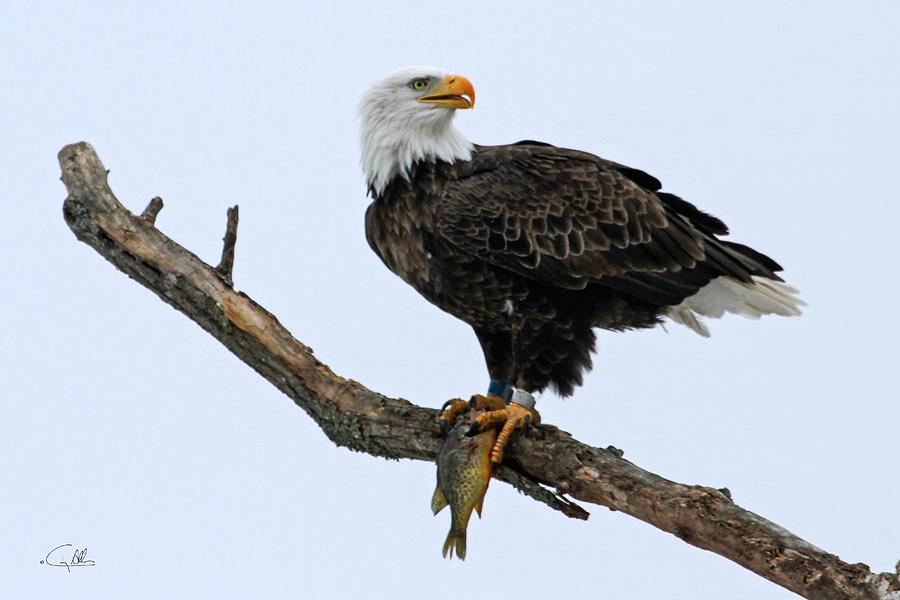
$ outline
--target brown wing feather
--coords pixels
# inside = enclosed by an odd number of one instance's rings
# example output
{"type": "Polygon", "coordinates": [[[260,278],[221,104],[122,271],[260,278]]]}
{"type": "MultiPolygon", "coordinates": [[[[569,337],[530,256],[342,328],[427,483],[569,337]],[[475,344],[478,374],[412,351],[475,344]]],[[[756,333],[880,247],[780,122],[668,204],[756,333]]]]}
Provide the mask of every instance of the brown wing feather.
{"type": "Polygon", "coordinates": [[[662,273],[691,269],[706,258],[704,233],[671,209],[649,188],[659,186],[651,176],[603,160],[590,154],[548,146],[519,145],[478,148],[473,159],[444,190],[436,218],[438,232],[451,243],[487,261],[540,281],[573,289],[582,288],[590,282],[639,272],[662,273]]]}

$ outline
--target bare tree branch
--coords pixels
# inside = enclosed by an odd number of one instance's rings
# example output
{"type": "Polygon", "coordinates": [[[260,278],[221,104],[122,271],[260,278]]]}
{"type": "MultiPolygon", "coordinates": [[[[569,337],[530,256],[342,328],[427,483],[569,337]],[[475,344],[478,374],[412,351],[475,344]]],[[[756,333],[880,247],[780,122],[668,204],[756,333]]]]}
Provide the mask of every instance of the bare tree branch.
{"type": "Polygon", "coordinates": [[[142,219],[146,220],[149,224],[154,225],[157,217],[164,205],[162,200],[158,195],[157,197],[152,198],[145,209],[140,216],[142,219]]]}
{"type": "Polygon", "coordinates": [[[538,483],[505,464],[501,464],[494,467],[493,477],[509,484],[516,488],[522,493],[559,511],[571,518],[587,520],[590,515],[587,511],[561,494],[552,492],[538,483]]]}
{"type": "Polygon", "coordinates": [[[226,232],[223,238],[223,249],[221,259],[219,265],[214,269],[224,280],[229,286],[233,286],[233,281],[232,276],[236,242],[237,238],[237,228],[239,216],[239,207],[236,205],[227,210],[227,221],[226,232]]]}
{"type": "MultiPolygon", "coordinates": [[[[440,445],[437,411],[383,395],[333,373],[269,313],[245,294],[235,291],[226,277],[156,229],[152,220],[159,208],[152,203],[141,219],[120,205],[107,184],[107,172],[90,145],[81,143],[65,146],[58,155],[68,195],[62,212],[75,235],[120,269],[197,323],[307,412],[335,444],[377,456],[434,461],[440,445]]],[[[900,600],[898,573],[874,574],[864,563],[849,564],[795,536],[783,528],[734,504],[727,490],[676,483],[649,472],[623,459],[618,449],[589,447],[554,426],[542,425],[516,437],[506,452],[506,462],[495,476],[572,517],[585,518],[587,514],[563,495],[629,514],[698,547],[712,551],[804,597],[819,600],[857,599],[900,600]]],[[[231,216],[220,270],[230,275],[237,214],[231,216]]]]}

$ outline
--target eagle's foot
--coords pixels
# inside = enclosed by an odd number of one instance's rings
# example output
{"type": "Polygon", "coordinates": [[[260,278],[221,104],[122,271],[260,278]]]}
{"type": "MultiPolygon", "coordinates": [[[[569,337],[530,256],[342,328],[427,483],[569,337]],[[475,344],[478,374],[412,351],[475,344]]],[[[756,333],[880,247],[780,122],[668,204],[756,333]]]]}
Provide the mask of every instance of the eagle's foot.
{"type": "Polygon", "coordinates": [[[470,404],[459,398],[454,398],[445,402],[441,409],[441,413],[438,417],[438,421],[442,432],[445,432],[453,426],[456,420],[460,415],[469,410],[470,404]]]}
{"type": "Polygon", "coordinates": [[[509,441],[512,434],[515,430],[522,429],[531,424],[540,424],[540,417],[538,412],[515,403],[511,403],[501,408],[482,413],[477,416],[468,433],[470,435],[475,435],[489,428],[501,424],[503,425],[498,436],[491,453],[491,459],[493,463],[502,463],[505,448],[509,441]]]}
{"type": "Polygon", "coordinates": [[[450,399],[442,405],[441,413],[438,418],[442,431],[445,431],[451,428],[459,416],[467,412],[472,408],[478,411],[497,411],[505,408],[506,406],[504,399],[498,396],[490,395],[485,396],[478,394],[471,397],[468,403],[458,398],[450,399]]]}
{"type": "Polygon", "coordinates": [[[478,411],[484,411],[489,412],[501,410],[507,407],[506,402],[502,397],[491,394],[485,395],[476,394],[471,397],[468,405],[478,411]]]}

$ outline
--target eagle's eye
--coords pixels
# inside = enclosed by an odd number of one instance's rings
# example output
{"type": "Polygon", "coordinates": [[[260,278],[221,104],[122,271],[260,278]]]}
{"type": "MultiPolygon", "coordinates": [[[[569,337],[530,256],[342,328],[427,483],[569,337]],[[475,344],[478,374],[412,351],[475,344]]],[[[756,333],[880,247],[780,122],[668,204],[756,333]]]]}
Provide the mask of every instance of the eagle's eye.
{"type": "Polygon", "coordinates": [[[429,84],[429,80],[425,78],[418,78],[413,80],[408,84],[413,90],[418,91],[422,91],[426,89],[429,84]]]}

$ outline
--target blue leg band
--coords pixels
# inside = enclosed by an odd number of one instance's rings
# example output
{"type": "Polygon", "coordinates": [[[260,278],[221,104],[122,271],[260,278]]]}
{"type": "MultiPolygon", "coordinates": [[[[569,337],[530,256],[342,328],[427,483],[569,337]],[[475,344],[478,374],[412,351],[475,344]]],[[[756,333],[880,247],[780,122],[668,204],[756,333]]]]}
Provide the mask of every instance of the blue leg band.
{"type": "Polygon", "coordinates": [[[508,403],[513,391],[512,387],[507,382],[491,379],[489,385],[487,394],[503,398],[508,403]]]}

